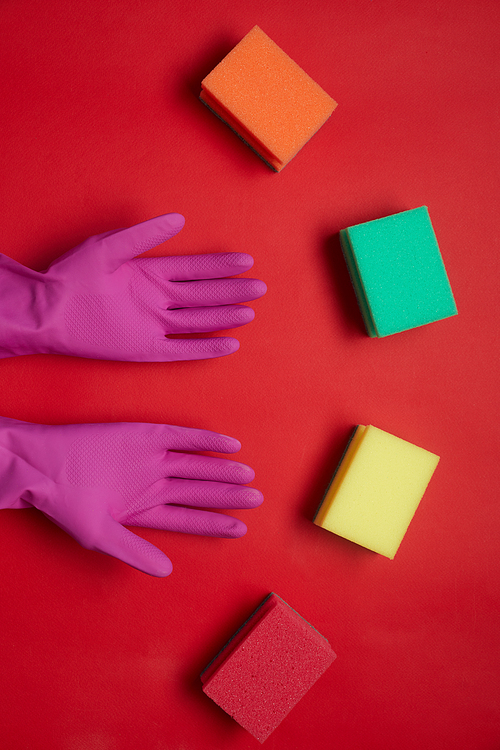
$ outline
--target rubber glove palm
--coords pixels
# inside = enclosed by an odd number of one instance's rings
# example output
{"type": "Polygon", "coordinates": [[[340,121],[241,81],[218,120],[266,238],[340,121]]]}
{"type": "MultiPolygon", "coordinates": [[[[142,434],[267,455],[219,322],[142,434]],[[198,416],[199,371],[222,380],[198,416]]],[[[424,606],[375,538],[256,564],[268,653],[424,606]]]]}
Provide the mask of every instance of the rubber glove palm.
{"type": "Polygon", "coordinates": [[[179,233],[184,224],[183,216],[174,213],[158,217],[132,227],[91,237],[53,262],[45,272],[35,272],[0,253],[0,357],[37,353],[54,353],[101,359],[133,361],[167,361],[212,358],[232,353],[238,349],[239,342],[231,337],[169,339],[167,334],[184,334],[215,331],[240,326],[254,319],[254,310],[239,303],[258,298],[266,292],[266,285],[259,280],[226,278],[247,271],[253,264],[252,256],[242,253],[222,253],[186,256],[134,258],[179,233]]]}
{"type": "Polygon", "coordinates": [[[37,508],[86,548],[109,554],[150,575],[163,577],[170,574],[172,565],[168,557],[156,547],[124,527],[130,525],[236,539],[247,532],[243,521],[212,510],[225,508],[244,509],[257,507],[263,500],[260,491],[244,485],[254,480],[254,472],[250,467],[230,459],[187,453],[183,451],[237,452],[240,448],[238,440],[213,432],[157,424],[129,423],[64,425],[60,426],[38,425],[0,417],[0,508],[37,508]]]}

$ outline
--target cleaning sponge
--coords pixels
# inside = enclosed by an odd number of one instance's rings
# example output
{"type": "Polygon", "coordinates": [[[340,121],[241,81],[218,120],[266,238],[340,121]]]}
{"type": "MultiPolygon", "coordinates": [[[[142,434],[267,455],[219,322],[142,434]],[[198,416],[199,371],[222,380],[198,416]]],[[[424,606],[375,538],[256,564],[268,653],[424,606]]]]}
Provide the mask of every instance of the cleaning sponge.
{"type": "Polygon", "coordinates": [[[204,692],[258,740],[262,743],[281,722],[330,665],[336,657],[327,640],[276,594],[271,593],[261,604],[208,666],[201,675],[204,692]]]}
{"type": "Polygon", "coordinates": [[[275,171],[280,171],[324,123],[336,107],[336,102],[266,35],[259,27],[255,26],[211,72],[202,82],[201,101],[227,124],[275,171]]]}
{"type": "Polygon", "coordinates": [[[373,426],[358,425],[354,432],[314,519],[315,524],[389,558],[393,559],[438,463],[438,456],[373,426]]]}
{"type": "Polygon", "coordinates": [[[350,227],[340,231],[340,240],[368,334],[372,337],[382,337],[455,315],[457,310],[427,208],[424,206],[390,216],[350,227]]]}

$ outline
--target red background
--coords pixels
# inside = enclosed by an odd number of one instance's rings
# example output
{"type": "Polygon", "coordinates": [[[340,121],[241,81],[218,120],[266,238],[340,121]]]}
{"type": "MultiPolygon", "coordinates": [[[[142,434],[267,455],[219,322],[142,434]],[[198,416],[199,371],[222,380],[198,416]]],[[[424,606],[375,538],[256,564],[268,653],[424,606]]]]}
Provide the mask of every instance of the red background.
{"type": "Polygon", "coordinates": [[[233,632],[272,589],[329,639],[339,658],[264,745],[270,750],[422,750],[498,750],[500,744],[499,568],[500,546],[498,387],[499,173],[499,5],[497,0],[315,0],[161,2],[157,0],[4,0],[0,5],[1,153],[1,250],[37,270],[88,236],[175,210],[186,216],[186,228],[158,252],[172,254],[239,250],[255,256],[253,275],[266,281],[269,293],[254,303],[256,321],[237,331],[240,352],[219,360],[165,364],[130,364],[41,355],[0,361],[0,414],[39,423],[151,421],[211,429],[237,437],[243,446],[237,458],[251,465],[266,501],[259,509],[239,513],[250,529],[240,541],[208,539],[143,529],[139,532],[171,556],[175,570],[167,580],[148,577],[113,559],[85,550],[35,510],[0,512],[1,557],[0,700],[2,748],[65,750],[253,750],[259,743],[202,694],[198,674],[233,632]],[[274,174],[197,100],[201,79],[256,23],[340,104],[328,122],[280,174],[274,174]],[[427,204],[460,313],[456,317],[378,341],[366,336],[337,238],[341,227],[427,204]],[[314,527],[310,520],[356,423],[373,424],[440,455],[440,463],[394,562],[314,527]]]}

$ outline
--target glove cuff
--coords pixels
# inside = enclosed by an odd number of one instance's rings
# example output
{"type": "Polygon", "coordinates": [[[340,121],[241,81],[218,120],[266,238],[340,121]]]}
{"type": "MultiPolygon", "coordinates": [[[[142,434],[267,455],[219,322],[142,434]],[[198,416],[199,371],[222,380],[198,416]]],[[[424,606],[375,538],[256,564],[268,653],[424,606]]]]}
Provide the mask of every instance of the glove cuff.
{"type": "Polygon", "coordinates": [[[51,316],[47,316],[47,296],[46,281],[43,274],[27,268],[16,261],[0,253],[0,358],[50,351],[44,341],[50,341],[50,335],[47,334],[51,316]]]}
{"type": "Polygon", "coordinates": [[[49,480],[39,471],[28,463],[25,459],[18,455],[15,449],[15,432],[18,425],[24,424],[16,420],[0,417],[0,510],[9,508],[16,509],[32,507],[28,499],[34,490],[42,485],[46,487],[49,480]]]}

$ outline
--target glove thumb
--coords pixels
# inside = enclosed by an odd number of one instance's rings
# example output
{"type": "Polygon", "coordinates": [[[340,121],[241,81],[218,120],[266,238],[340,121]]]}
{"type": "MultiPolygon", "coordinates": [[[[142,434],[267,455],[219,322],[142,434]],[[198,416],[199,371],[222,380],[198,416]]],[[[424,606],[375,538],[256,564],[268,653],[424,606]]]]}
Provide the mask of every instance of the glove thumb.
{"type": "Polygon", "coordinates": [[[173,566],[169,558],[160,550],[152,544],[127,529],[108,515],[99,542],[93,545],[92,548],[116,558],[144,573],[158,577],[165,577],[171,574],[173,566]]]}
{"type": "Polygon", "coordinates": [[[106,271],[111,272],[115,271],[125,262],[155,247],[176,235],[183,228],[185,221],[184,217],[177,213],[170,213],[151,219],[128,228],[117,231],[106,236],[100,242],[103,259],[106,271]]]}

